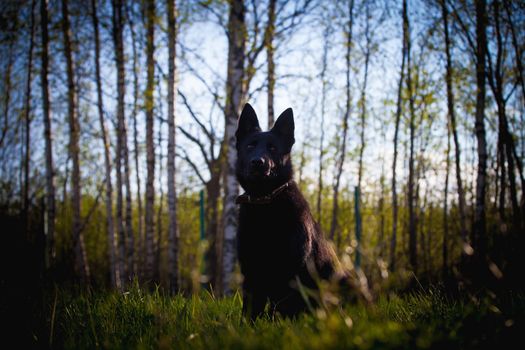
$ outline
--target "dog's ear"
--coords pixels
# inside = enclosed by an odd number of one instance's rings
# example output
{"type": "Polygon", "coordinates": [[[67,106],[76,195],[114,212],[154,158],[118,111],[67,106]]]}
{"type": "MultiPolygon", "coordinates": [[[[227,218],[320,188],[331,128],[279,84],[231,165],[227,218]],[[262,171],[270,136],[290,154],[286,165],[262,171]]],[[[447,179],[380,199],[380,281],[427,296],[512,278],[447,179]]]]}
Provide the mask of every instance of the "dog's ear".
{"type": "Polygon", "coordinates": [[[290,108],[288,108],[279,116],[271,130],[271,132],[279,136],[283,142],[287,152],[290,152],[293,145],[295,141],[294,136],[294,127],[293,110],[290,108]]]}
{"type": "Polygon", "coordinates": [[[244,107],[238,120],[238,125],[236,133],[237,147],[238,147],[241,140],[248,135],[252,133],[261,131],[256,113],[250,104],[246,103],[244,107]]]}

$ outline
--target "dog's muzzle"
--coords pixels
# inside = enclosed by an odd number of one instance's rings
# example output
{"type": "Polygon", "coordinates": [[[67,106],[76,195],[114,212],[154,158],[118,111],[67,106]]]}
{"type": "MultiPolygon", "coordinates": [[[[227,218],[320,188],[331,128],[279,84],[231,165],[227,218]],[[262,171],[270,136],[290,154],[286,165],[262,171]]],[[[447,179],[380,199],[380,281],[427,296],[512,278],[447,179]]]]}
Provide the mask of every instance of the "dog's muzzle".
{"type": "Polygon", "coordinates": [[[249,175],[258,177],[259,176],[269,176],[271,172],[271,161],[268,160],[262,157],[257,157],[259,158],[254,158],[250,161],[249,168],[249,175]]]}

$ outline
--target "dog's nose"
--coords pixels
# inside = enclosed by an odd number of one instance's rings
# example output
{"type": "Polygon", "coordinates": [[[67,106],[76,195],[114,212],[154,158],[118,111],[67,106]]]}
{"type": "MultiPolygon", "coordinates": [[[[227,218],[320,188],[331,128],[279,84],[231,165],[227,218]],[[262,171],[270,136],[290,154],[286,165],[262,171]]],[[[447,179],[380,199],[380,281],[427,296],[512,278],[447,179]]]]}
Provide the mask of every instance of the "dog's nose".
{"type": "Polygon", "coordinates": [[[256,167],[260,167],[264,165],[265,163],[265,162],[264,158],[253,158],[251,161],[251,165],[256,167]]]}

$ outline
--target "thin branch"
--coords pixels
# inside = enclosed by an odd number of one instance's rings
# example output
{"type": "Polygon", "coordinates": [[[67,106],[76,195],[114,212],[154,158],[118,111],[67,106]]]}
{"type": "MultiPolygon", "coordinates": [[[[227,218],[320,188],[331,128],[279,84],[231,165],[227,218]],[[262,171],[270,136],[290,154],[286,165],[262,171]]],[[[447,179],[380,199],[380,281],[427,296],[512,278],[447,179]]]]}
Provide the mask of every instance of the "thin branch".
{"type": "Polygon", "coordinates": [[[95,202],[91,207],[88,212],[88,213],[82,222],[79,231],[79,236],[81,235],[90,220],[91,217],[95,210],[98,206],[99,200],[101,196],[105,181],[104,181],[98,186],[98,190],[97,195],[95,199],[95,202]]]}
{"type": "Polygon", "coordinates": [[[224,114],[225,112],[225,107],[221,104],[220,99],[221,98],[219,94],[215,91],[212,88],[203,77],[198,74],[196,70],[192,67],[185,61],[190,72],[205,86],[209,93],[213,96],[214,100],[214,101],[224,114]]]}
{"type": "Polygon", "coordinates": [[[176,156],[186,161],[195,172],[197,176],[204,185],[206,185],[206,181],[204,179],[195,163],[192,161],[186,151],[180,147],[178,147],[184,154],[185,155],[179,154],[181,153],[176,152],[176,156]]]}
{"type": "Polygon", "coordinates": [[[183,103],[190,114],[193,120],[199,125],[210,141],[212,141],[214,137],[211,133],[206,127],[199,119],[196,114],[191,107],[186,97],[183,92],[179,89],[177,89],[178,95],[181,96],[182,100],[183,103]]]}
{"type": "Polygon", "coordinates": [[[512,88],[504,99],[505,104],[506,104],[512,95],[513,95],[517,88],[519,84],[519,82],[517,81],[515,81],[512,87],[512,88]]]}
{"type": "Polygon", "coordinates": [[[202,1],[198,4],[211,13],[217,20],[217,22],[221,28],[224,32],[227,37],[229,34],[227,30],[227,26],[224,22],[224,20],[222,14],[214,9],[211,5],[209,4],[213,2],[205,1],[207,2],[202,1]]]}
{"type": "Polygon", "coordinates": [[[301,22],[301,18],[305,18],[301,15],[303,15],[308,11],[309,7],[312,2],[311,0],[304,1],[303,7],[298,8],[296,2],[296,7],[293,13],[286,17],[283,17],[280,22],[276,23],[276,28],[282,27],[281,29],[276,31],[276,38],[282,35],[288,31],[293,29],[297,27],[301,22]],[[290,25],[285,26],[286,21],[291,21],[290,25]],[[299,17],[299,19],[296,23],[296,21],[299,17]]]}
{"type": "Polygon", "coordinates": [[[190,140],[196,144],[199,148],[201,152],[208,167],[211,169],[211,163],[208,156],[207,152],[205,150],[204,146],[200,140],[193,136],[181,126],[177,126],[178,130],[180,130],[183,134],[185,136],[190,140]]]}
{"type": "Polygon", "coordinates": [[[475,52],[476,54],[476,46],[465,23],[464,23],[455,6],[454,5],[454,1],[449,2],[449,3],[452,9],[452,14],[459,24],[467,41],[469,45],[469,47],[474,58],[476,57],[475,52]]]}

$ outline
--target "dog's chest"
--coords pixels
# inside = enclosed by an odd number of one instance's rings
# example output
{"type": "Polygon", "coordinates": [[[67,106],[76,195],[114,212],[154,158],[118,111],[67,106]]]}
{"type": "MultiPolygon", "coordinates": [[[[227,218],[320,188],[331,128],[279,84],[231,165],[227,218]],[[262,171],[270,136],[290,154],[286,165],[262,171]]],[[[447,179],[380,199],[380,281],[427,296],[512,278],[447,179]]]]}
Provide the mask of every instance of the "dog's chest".
{"type": "Polygon", "coordinates": [[[250,260],[264,260],[278,265],[287,263],[290,256],[290,251],[293,238],[303,233],[298,229],[300,225],[297,220],[292,209],[288,206],[284,205],[272,204],[268,205],[248,205],[241,207],[239,233],[239,248],[243,256],[250,260]]]}
{"type": "Polygon", "coordinates": [[[285,239],[294,234],[297,229],[297,219],[294,214],[293,210],[290,206],[277,203],[276,204],[256,205],[247,205],[241,209],[240,222],[240,234],[248,233],[249,237],[257,241],[272,241],[285,239]]]}

